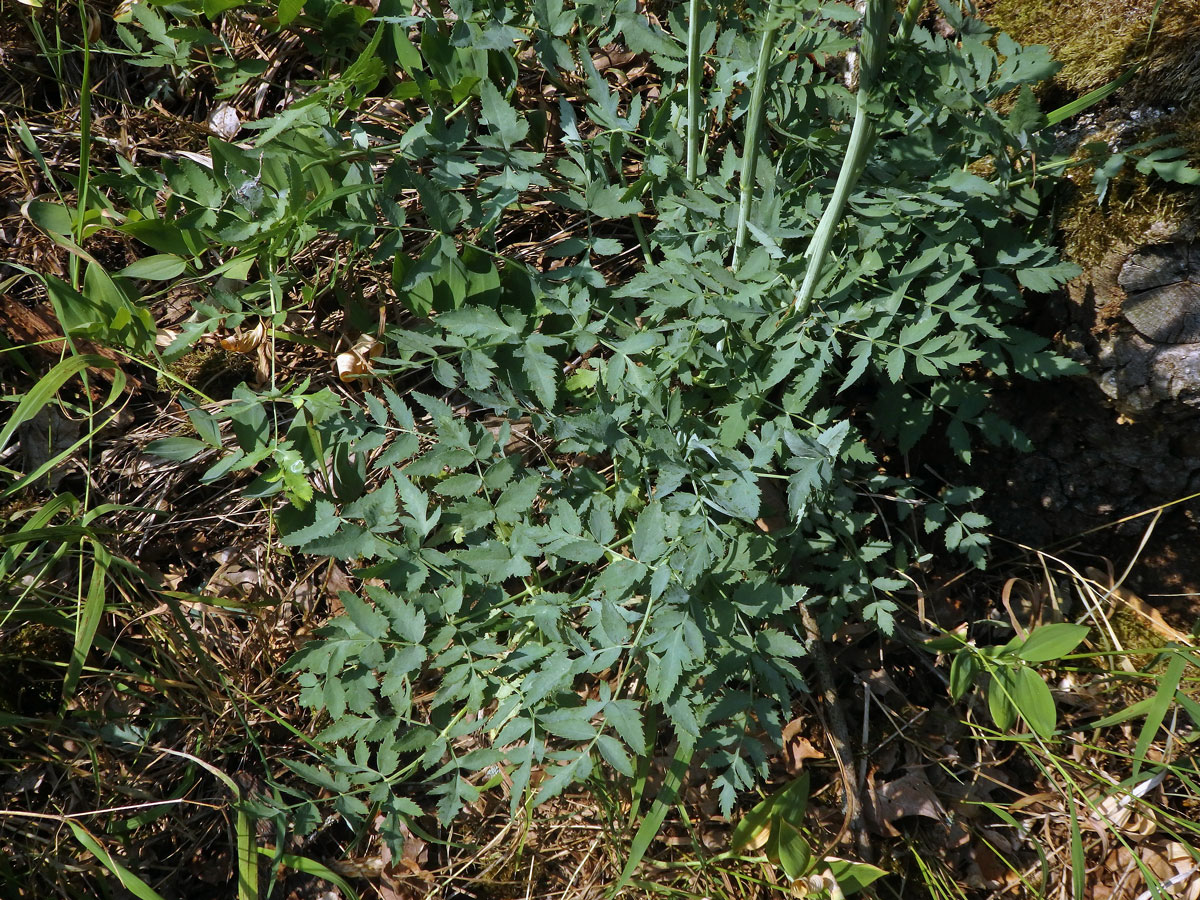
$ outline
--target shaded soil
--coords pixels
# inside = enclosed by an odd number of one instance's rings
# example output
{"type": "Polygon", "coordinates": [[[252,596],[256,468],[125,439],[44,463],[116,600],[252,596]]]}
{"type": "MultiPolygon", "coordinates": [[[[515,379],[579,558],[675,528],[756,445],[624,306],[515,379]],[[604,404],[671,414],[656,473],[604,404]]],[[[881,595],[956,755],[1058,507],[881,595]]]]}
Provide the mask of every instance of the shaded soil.
{"type": "Polygon", "coordinates": [[[979,507],[992,521],[996,537],[1030,548],[1068,554],[1081,564],[1104,568],[1107,560],[1119,573],[1136,558],[1128,584],[1186,632],[1200,615],[1200,514],[1200,486],[1200,414],[1183,415],[1173,420],[1132,421],[1116,411],[1090,377],[1046,383],[1022,383],[996,394],[995,409],[1026,432],[1036,448],[1027,454],[995,449],[979,454],[969,476],[987,491],[979,507]]]}

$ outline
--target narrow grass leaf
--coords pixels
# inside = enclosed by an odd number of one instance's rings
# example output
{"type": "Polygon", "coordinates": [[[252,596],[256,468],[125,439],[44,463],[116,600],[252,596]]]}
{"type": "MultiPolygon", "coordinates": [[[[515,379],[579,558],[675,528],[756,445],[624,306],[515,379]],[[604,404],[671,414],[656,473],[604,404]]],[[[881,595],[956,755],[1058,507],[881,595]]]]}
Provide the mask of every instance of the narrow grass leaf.
{"type": "Polygon", "coordinates": [[[1085,880],[1087,869],[1077,805],[1073,792],[1065,791],[1068,806],[1072,888],[1072,897],[1076,900],[1083,900],[1086,895],[1085,888],[1085,880]]]}
{"type": "MultiPolygon", "coordinates": [[[[15,431],[21,424],[35,416],[40,410],[51,402],[59,389],[72,377],[89,368],[114,370],[118,367],[114,362],[97,355],[84,354],[70,357],[57,364],[31,388],[18,404],[8,422],[0,432],[0,450],[4,449],[15,431]]],[[[109,402],[114,399],[113,392],[110,392],[109,402]]],[[[121,387],[125,386],[123,377],[121,387]]]]}
{"type": "Polygon", "coordinates": [[[641,823],[630,846],[629,856],[618,880],[609,890],[609,897],[617,897],[630,880],[660,829],[668,811],[675,803],[679,794],[679,790],[695,751],[695,739],[683,733],[680,737],[674,757],[661,789],[645,819],[641,823]]]}
{"type": "Polygon", "coordinates": [[[321,863],[303,856],[286,853],[278,853],[270,848],[258,847],[257,853],[277,859],[280,864],[295,871],[316,877],[333,885],[341,891],[345,897],[351,900],[359,900],[359,896],[346,880],[321,863]]]}
{"type": "Polygon", "coordinates": [[[140,900],[164,900],[164,898],[143,880],[118,862],[98,843],[92,835],[74,821],[67,821],[68,825],[79,842],[96,857],[98,861],[118,879],[123,887],[140,900]]]}
{"type": "Polygon", "coordinates": [[[1170,648],[1171,658],[1164,673],[1159,681],[1156,693],[1146,715],[1146,719],[1139,734],[1134,754],[1132,777],[1136,777],[1145,761],[1146,755],[1174,699],[1187,664],[1187,658],[1176,648],[1170,648]]]}
{"type": "Polygon", "coordinates": [[[87,595],[78,611],[73,647],[63,687],[62,701],[64,705],[72,698],[105,608],[108,574],[112,559],[108,551],[98,542],[93,539],[90,543],[92,547],[92,571],[87,595]]]}
{"type": "MultiPolygon", "coordinates": [[[[44,532],[57,514],[65,510],[69,513],[75,513],[80,506],[78,499],[70,493],[63,493],[56,496],[38,508],[14,534],[7,535],[0,539],[0,547],[7,547],[0,561],[0,580],[7,576],[19,557],[18,550],[26,544],[39,539],[30,535],[44,532]]],[[[77,537],[87,533],[82,531],[73,535],[77,537]]]]}
{"type": "MultiPolygon", "coordinates": [[[[1042,884],[1040,888],[1036,888],[1028,883],[1023,875],[1021,877],[1022,883],[1031,890],[1033,896],[1045,896],[1051,876],[1050,862],[1040,841],[1033,841],[1032,845],[1039,858],[1041,869],[1042,884]]],[[[1019,830],[1026,827],[1020,822],[1003,806],[999,804],[985,801],[981,801],[979,805],[989,810],[1004,822],[1015,830],[1019,830]]],[[[996,850],[990,843],[984,839],[983,843],[990,848],[996,850]]],[[[997,858],[1003,858],[1003,854],[997,853],[997,858]]]]}
{"type": "Polygon", "coordinates": [[[236,814],[236,830],[238,861],[238,900],[258,900],[259,886],[255,833],[255,821],[240,802],[236,814]]]}
{"type": "Polygon", "coordinates": [[[1122,723],[1138,717],[1147,715],[1154,705],[1157,697],[1149,697],[1132,704],[1124,709],[1098,720],[1088,726],[1090,728],[1103,728],[1122,723]]]}
{"type": "Polygon", "coordinates": [[[1132,79],[1140,69],[1140,64],[1133,66],[1112,81],[1082,96],[1071,102],[1052,111],[1046,115],[1046,126],[1052,126],[1064,120],[1075,116],[1109,97],[1132,79]]]}

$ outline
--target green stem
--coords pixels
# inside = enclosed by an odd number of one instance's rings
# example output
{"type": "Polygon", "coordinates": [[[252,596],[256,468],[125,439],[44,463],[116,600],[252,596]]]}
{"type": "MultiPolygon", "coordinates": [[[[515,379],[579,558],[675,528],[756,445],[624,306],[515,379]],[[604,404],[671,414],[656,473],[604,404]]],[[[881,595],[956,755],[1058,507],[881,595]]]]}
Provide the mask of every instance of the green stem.
{"type": "Polygon", "coordinates": [[[700,0],[688,0],[688,18],[687,68],[688,74],[687,91],[688,117],[686,171],[686,177],[689,183],[694,183],[698,172],[700,136],[701,76],[700,34],[702,29],[700,14],[701,9],[700,0]]]}
{"type": "Polygon", "coordinates": [[[899,35],[902,40],[906,40],[910,37],[918,17],[924,6],[924,0],[909,0],[903,16],[900,28],[899,35]]]}
{"type": "MultiPolygon", "coordinates": [[[[77,208],[74,225],[74,241],[82,247],[85,232],[90,174],[91,124],[90,45],[88,39],[88,25],[84,6],[80,2],[78,10],[83,32],[83,60],[80,90],[80,152],[79,172],[77,184],[77,208]]],[[[73,287],[79,290],[78,261],[72,258],[73,287]]]]}
{"type": "Polygon", "coordinates": [[[759,153],[759,136],[762,126],[767,75],[778,32],[777,5],[776,0],[771,0],[766,13],[767,27],[763,33],[754,78],[745,134],[739,194],[739,211],[732,262],[732,269],[736,272],[740,265],[746,241],[753,186],[759,153]]]}
{"type": "Polygon", "coordinates": [[[889,29],[892,15],[892,0],[867,0],[862,37],[860,41],[860,66],[855,118],[850,139],[835,188],[806,253],[808,265],[802,286],[795,299],[794,310],[799,315],[806,314],[810,306],[837,227],[841,220],[845,205],[865,165],[874,137],[874,125],[870,120],[867,107],[874,94],[878,76],[887,51],[889,29]]]}

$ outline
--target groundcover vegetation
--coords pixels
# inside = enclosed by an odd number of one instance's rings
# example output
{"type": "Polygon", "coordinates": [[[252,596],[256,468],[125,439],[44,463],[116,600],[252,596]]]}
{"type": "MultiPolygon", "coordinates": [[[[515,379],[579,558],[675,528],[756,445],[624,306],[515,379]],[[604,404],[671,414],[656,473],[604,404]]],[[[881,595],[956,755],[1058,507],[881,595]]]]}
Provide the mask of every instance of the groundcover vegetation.
{"type": "MultiPolygon", "coordinates": [[[[424,815],[448,826],[485,791],[503,791],[515,816],[579,784],[619,775],[643,782],[656,747],[706,778],[724,816],[765,779],[797,700],[823,663],[822,641],[849,623],[889,633],[915,568],[946,555],[984,564],[986,519],[970,509],[980,490],[908,472],[905,456],[922,441],[966,472],[978,442],[1025,447],[1022,431],[987,408],[997,382],[1055,377],[1071,366],[1021,323],[1030,302],[1078,272],[1055,256],[1046,206],[1067,161],[1056,157],[1050,127],[1072,110],[1043,113],[1033,90],[1057,68],[1043,47],[1022,47],[946,2],[921,22],[922,5],[800,3],[454,2],[436,11],[383,0],[375,8],[321,0],[274,4],[135,2],[86,54],[164,73],[162,83],[199,71],[213,83],[215,105],[271,72],[227,45],[221,23],[239,16],[288,35],[319,63],[275,107],[206,149],[89,172],[87,66],[83,70],[82,174],[24,206],[25,215],[71,256],[67,272],[38,275],[68,336],[149,366],[181,412],[179,431],[144,448],[214,489],[254,501],[271,519],[267,537],[279,558],[340,561],[352,575],[337,612],[286,663],[313,718],[312,753],[278,760],[297,777],[243,806],[287,835],[315,830],[329,810],[381,833],[398,855],[424,815]],[[178,367],[217,334],[229,351],[258,354],[259,374],[216,398],[178,367]],[[97,236],[116,233],[143,244],[144,258],[115,271],[90,250],[97,236]],[[163,333],[150,310],[160,298],[186,298],[186,324],[163,333]],[[335,324],[323,333],[296,325],[313,308],[335,324]],[[323,366],[295,376],[288,360],[317,357],[323,366]]],[[[1014,661],[1013,703],[991,692],[996,725],[1053,732],[1054,705],[1040,677],[1014,661]]],[[[0,445],[58,388],[82,371],[115,372],[110,356],[78,355],[63,361],[4,425],[0,445]]],[[[67,694],[79,677],[104,601],[79,618],[67,694]]],[[[1143,147],[1138,166],[1165,177],[1187,177],[1174,153],[1143,147]]],[[[1028,662],[1054,659],[1076,648],[1086,631],[1057,632],[1028,662]]],[[[672,801],[669,781],[632,853],[638,857],[672,801]]],[[[984,666],[962,662],[954,689],[960,697],[984,666]]],[[[801,849],[782,864],[793,877],[812,868],[801,849]]],[[[19,480],[9,494],[33,484],[70,450],[19,480]]],[[[111,375],[95,405],[114,401],[123,381],[111,375]]],[[[36,154],[35,136],[21,125],[14,132],[36,154]]],[[[1125,160],[1110,156],[1101,181],[1125,160]]]]}

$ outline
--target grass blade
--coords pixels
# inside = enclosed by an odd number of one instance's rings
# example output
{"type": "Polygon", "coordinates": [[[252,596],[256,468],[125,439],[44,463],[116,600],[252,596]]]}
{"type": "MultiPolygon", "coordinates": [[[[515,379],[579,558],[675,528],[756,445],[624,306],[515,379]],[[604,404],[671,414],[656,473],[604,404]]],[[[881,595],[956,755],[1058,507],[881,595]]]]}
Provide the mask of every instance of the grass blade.
{"type": "Polygon", "coordinates": [[[236,808],[235,826],[238,862],[238,900],[257,900],[259,891],[254,818],[244,807],[241,791],[236,781],[229,775],[210,763],[190,753],[166,748],[162,748],[162,752],[191,761],[206,770],[229,788],[233,795],[236,808]]]}
{"type": "MultiPolygon", "coordinates": [[[[66,510],[70,513],[78,512],[79,500],[70,493],[57,495],[43,505],[27,519],[25,523],[13,534],[0,536],[0,549],[5,549],[0,559],[0,581],[6,578],[19,560],[21,548],[28,544],[42,539],[37,535],[50,528],[49,524],[60,511],[66,510]]],[[[0,619],[0,625],[4,624],[4,619],[0,619]]]]}
{"type": "Polygon", "coordinates": [[[1085,880],[1087,869],[1077,805],[1072,791],[1068,790],[1063,792],[1067,802],[1069,818],[1072,894],[1073,900],[1083,900],[1086,895],[1086,887],[1085,880]]]}
{"type": "MultiPolygon", "coordinates": [[[[10,439],[20,425],[34,416],[53,399],[59,389],[71,378],[82,371],[94,367],[119,371],[116,363],[97,355],[86,354],[66,359],[57,364],[44,376],[35,385],[20,401],[8,422],[0,432],[0,450],[4,449],[10,439]]],[[[109,401],[120,392],[114,389],[109,401]]]]}
{"type": "Polygon", "coordinates": [[[271,857],[280,864],[295,871],[310,875],[328,882],[336,887],[350,900],[359,900],[359,896],[348,883],[345,879],[321,863],[302,856],[286,853],[277,853],[270,848],[259,847],[257,852],[262,855],[271,857]]]}
{"type": "Polygon", "coordinates": [[[73,647],[63,687],[62,701],[64,705],[72,698],[105,608],[109,566],[112,560],[111,555],[98,541],[91,539],[93,549],[92,570],[87,596],[77,614],[73,647]]]}
{"type": "Polygon", "coordinates": [[[609,890],[609,897],[616,897],[629,882],[654,838],[658,833],[669,809],[675,804],[685,775],[695,751],[695,740],[692,736],[681,735],[675,754],[660,791],[646,817],[638,828],[631,845],[629,857],[617,882],[609,890]]]}
{"type": "Polygon", "coordinates": [[[243,804],[239,801],[236,816],[237,849],[238,857],[238,900],[257,900],[259,893],[258,870],[255,835],[255,820],[246,810],[243,804]]]}
{"type": "Polygon", "coordinates": [[[1137,741],[1133,760],[1132,777],[1136,778],[1145,760],[1148,749],[1164,720],[1177,691],[1188,661],[1186,656],[1176,648],[1170,648],[1171,658],[1163,675],[1159,681],[1157,690],[1148,711],[1137,741]]]}
{"type": "Polygon", "coordinates": [[[83,827],[72,821],[66,821],[77,839],[107,869],[118,879],[123,887],[140,900],[164,900],[164,898],[139,877],[115,860],[83,827]]]}
{"type": "Polygon", "coordinates": [[[1109,97],[1134,77],[1141,67],[1135,65],[1112,81],[1047,114],[1046,119],[1046,126],[1051,126],[1079,114],[1089,108],[1109,97]]]}

